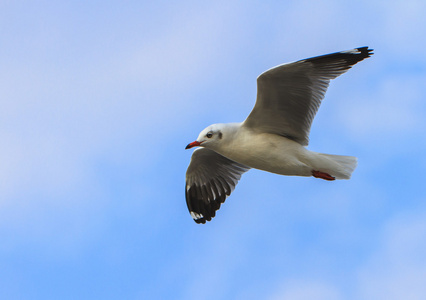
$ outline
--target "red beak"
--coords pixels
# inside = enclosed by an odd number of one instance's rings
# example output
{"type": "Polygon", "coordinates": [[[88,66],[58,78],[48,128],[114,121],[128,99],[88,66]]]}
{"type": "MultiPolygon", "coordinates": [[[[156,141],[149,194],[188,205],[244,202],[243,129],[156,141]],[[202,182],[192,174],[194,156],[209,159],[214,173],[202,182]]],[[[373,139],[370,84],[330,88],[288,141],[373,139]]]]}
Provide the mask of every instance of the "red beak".
{"type": "Polygon", "coordinates": [[[201,143],[197,141],[195,141],[193,142],[188,144],[185,149],[189,149],[193,147],[200,146],[201,143]]]}

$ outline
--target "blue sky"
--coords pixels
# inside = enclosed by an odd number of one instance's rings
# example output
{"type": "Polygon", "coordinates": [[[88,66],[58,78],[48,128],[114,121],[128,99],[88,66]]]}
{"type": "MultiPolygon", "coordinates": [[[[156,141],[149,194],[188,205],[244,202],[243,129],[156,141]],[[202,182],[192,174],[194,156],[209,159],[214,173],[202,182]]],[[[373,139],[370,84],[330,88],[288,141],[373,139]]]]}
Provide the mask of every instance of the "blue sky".
{"type": "Polygon", "coordinates": [[[424,189],[426,108],[426,26],[424,1],[217,1],[213,3],[152,1],[40,1],[0,1],[0,299],[282,299],[308,300],[363,299],[424,299],[426,294],[426,194],[424,189]],[[211,223],[196,225],[187,212],[184,196],[184,175],[192,153],[183,149],[210,123],[243,121],[255,103],[256,77],[262,72],[278,64],[360,46],[375,48],[375,54],[332,82],[312,127],[309,149],[320,152],[358,156],[359,165],[350,181],[328,182],[312,178],[284,177],[256,170],[248,171],[211,223]]]}

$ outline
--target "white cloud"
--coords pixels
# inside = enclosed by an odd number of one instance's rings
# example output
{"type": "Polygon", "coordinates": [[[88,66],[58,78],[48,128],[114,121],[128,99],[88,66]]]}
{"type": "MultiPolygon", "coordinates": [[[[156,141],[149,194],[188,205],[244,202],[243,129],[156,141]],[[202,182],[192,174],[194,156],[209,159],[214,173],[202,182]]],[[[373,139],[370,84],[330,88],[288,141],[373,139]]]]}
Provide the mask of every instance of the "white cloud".
{"type": "Polygon", "coordinates": [[[358,299],[382,299],[397,300],[401,299],[418,300],[424,299],[426,292],[426,241],[424,237],[426,236],[426,215],[420,208],[419,212],[412,212],[397,216],[387,223],[381,236],[379,249],[371,256],[369,260],[361,269],[359,273],[359,282],[360,286],[359,290],[358,299]]]}
{"type": "Polygon", "coordinates": [[[374,141],[379,142],[387,141],[393,143],[398,136],[404,138],[417,139],[417,136],[425,124],[424,118],[422,116],[423,106],[423,100],[426,96],[425,90],[423,84],[426,80],[426,75],[393,74],[385,77],[379,81],[377,87],[369,91],[357,92],[351,95],[346,95],[345,100],[337,103],[338,115],[341,116],[339,122],[348,128],[354,136],[361,140],[368,142],[374,141]]]}
{"type": "MultiPolygon", "coordinates": [[[[317,2],[297,1],[274,10],[264,4],[253,3],[250,11],[242,3],[218,2],[211,5],[190,3],[173,7],[174,18],[162,18],[160,29],[147,23],[125,34],[126,39],[118,39],[119,48],[111,38],[112,51],[106,42],[100,46],[89,37],[121,35],[120,22],[100,30],[106,22],[97,23],[97,29],[80,41],[86,23],[79,24],[77,31],[59,25],[60,16],[51,21],[46,13],[45,28],[55,28],[54,38],[46,33],[38,50],[51,50],[39,56],[17,51],[12,60],[3,60],[0,78],[4,85],[0,92],[0,137],[2,144],[0,151],[0,219],[3,241],[1,249],[9,253],[15,249],[35,245],[54,257],[75,252],[94,243],[111,220],[104,219],[111,207],[109,193],[117,182],[102,183],[96,165],[100,162],[117,163],[119,170],[124,165],[140,166],[140,195],[150,195],[149,210],[165,213],[154,199],[164,186],[160,172],[173,172],[161,153],[174,151],[155,148],[166,145],[167,130],[180,131],[185,118],[194,114],[196,105],[205,105],[204,99],[195,99],[194,93],[208,81],[227,76],[215,68],[218,63],[225,64],[236,58],[247,55],[244,68],[274,53],[273,63],[283,63],[283,51],[290,51],[295,59],[332,50],[343,50],[337,45],[362,46],[358,43],[367,32],[376,39],[390,35],[384,33],[392,18],[384,25],[375,14],[373,24],[361,21],[337,1],[329,1],[330,7],[322,14],[317,13],[325,7],[317,2]],[[65,43],[65,47],[49,47],[60,36],[63,42],[71,38],[76,44],[65,43]],[[59,50],[66,50],[68,46],[78,47],[65,52],[67,61],[62,63],[59,50]],[[147,177],[153,178],[152,186],[146,186],[147,177]],[[50,54],[56,54],[54,61],[49,60],[50,54]]],[[[378,179],[363,185],[358,194],[343,184],[333,188],[320,188],[304,177],[303,185],[291,180],[261,174],[262,180],[277,180],[274,190],[251,189],[237,198],[235,192],[212,223],[197,229],[199,240],[183,231],[185,245],[177,244],[175,249],[185,249],[184,254],[158,262],[164,272],[155,283],[151,278],[152,290],[164,285],[163,274],[171,274],[169,262],[178,265],[169,280],[172,284],[179,281],[180,291],[188,297],[198,295],[200,287],[207,287],[208,291],[222,295],[242,286],[235,278],[243,264],[265,254],[258,249],[268,244],[274,257],[266,260],[272,266],[265,268],[272,276],[296,276],[275,262],[274,258],[299,259],[294,226],[279,228],[279,224],[292,225],[314,216],[321,223],[350,226],[358,230],[357,217],[360,210],[381,207],[382,200],[370,200],[388,196],[378,179]],[[246,198],[261,205],[247,207],[246,198]],[[269,218],[270,206],[275,212],[275,219],[269,218]],[[363,197],[362,202],[351,198],[353,194],[363,197]],[[235,221],[235,213],[246,216],[235,221]],[[218,222],[224,226],[216,232],[218,222]]],[[[358,139],[369,142],[379,136],[391,142],[392,135],[411,137],[423,129],[424,76],[379,74],[379,86],[370,97],[362,91],[340,103],[342,122],[358,139]]],[[[421,262],[425,247],[417,242],[425,232],[421,216],[414,223],[409,220],[397,221],[395,227],[390,226],[382,247],[361,270],[361,299],[381,295],[376,286],[382,287],[384,296],[409,290],[419,295],[424,291],[420,282],[426,266],[421,262]]],[[[313,278],[308,275],[280,281],[271,292],[270,299],[342,299],[343,291],[330,280],[313,278]]],[[[412,22],[394,29],[402,31],[399,36],[388,40],[387,45],[403,41],[407,50],[414,44],[404,32],[416,29],[412,22]]],[[[152,234],[153,247],[143,251],[155,251],[164,247],[160,240],[171,233],[155,223],[159,231],[152,234]]],[[[342,226],[338,230],[322,234],[321,241],[352,239],[345,231],[348,227],[342,226]]],[[[23,25],[20,37],[24,41],[32,36],[23,36],[27,27],[23,25]]],[[[184,201],[183,194],[176,193],[174,201],[184,201]]],[[[414,19],[419,20],[420,9],[415,8],[414,19]]],[[[246,105],[254,102],[241,97],[240,101],[246,105]]],[[[183,180],[183,173],[169,175],[183,180]]],[[[383,2],[382,6],[389,6],[398,11],[391,3],[383,2]]],[[[228,78],[225,83],[234,84],[234,78],[228,78]]],[[[29,45],[37,45],[37,35],[29,45]]],[[[137,214],[147,208],[140,205],[137,214]]],[[[246,182],[258,185],[257,179],[246,182]]],[[[354,248],[353,255],[362,250],[354,248]]],[[[414,49],[420,53],[425,47],[414,49]]]]}
{"type": "MultiPolygon", "coordinates": [[[[89,171],[94,158],[114,159],[117,155],[124,159],[135,156],[121,156],[120,151],[129,151],[133,145],[145,141],[151,143],[163,139],[163,129],[180,120],[179,111],[187,107],[184,91],[190,90],[201,83],[200,73],[205,72],[218,59],[221,40],[232,17],[233,11],[237,6],[223,5],[190,7],[199,12],[184,13],[189,7],[184,5],[174,16],[158,35],[147,35],[147,40],[139,38],[139,44],[129,39],[121,42],[130,44],[127,48],[123,45],[96,57],[91,61],[85,56],[83,64],[79,59],[74,65],[61,61],[56,65],[42,54],[32,53],[30,57],[37,61],[19,60],[19,54],[3,64],[1,78],[5,85],[1,92],[2,108],[0,112],[1,138],[5,143],[1,150],[2,154],[0,177],[6,180],[0,186],[2,194],[10,194],[18,191],[17,187],[27,180],[33,187],[51,189],[56,186],[61,191],[64,185],[93,179],[89,171]]],[[[78,32],[71,32],[59,24],[60,18],[46,19],[45,23],[65,31],[57,34],[73,40],[78,32]]],[[[55,50],[55,40],[47,39],[42,51],[55,50]]],[[[27,35],[21,33],[20,38],[35,40],[30,29],[27,35]]],[[[139,159],[148,159],[146,154],[139,159]]]]}
{"type": "MultiPolygon", "coordinates": [[[[37,237],[48,240],[53,244],[63,232],[68,232],[66,240],[71,241],[73,237],[84,240],[85,231],[80,226],[84,223],[95,228],[108,206],[110,187],[102,185],[99,172],[96,168],[99,164],[140,165],[145,177],[151,177],[152,165],[158,166],[159,148],[167,143],[165,135],[178,131],[185,117],[189,103],[196,100],[190,95],[205,82],[215,76],[215,66],[229,47],[223,47],[224,40],[235,45],[227,30],[234,25],[234,15],[239,9],[237,3],[219,2],[213,5],[191,4],[176,7],[168,17],[158,17],[162,25],[157,30],[149,25],[140,32],[126,33],[118,46],[105,37],[112,36],[129,27],[86,24],[74,24],[71,18],[60,19],[61,9],[46,15],[41,27],[22,26],[22,30],[15,36],[3,37],[2,43],[15,47],[3,58],[0,79],[4,84],[0,94],[0,137],[2,144],[0,151],[0,206],[3,217],[0,222],[16,235],[10,239],[38,241],[37,237]],[[98,214],[93,223],[90,214],[98,214]],[[102,48],[110,42],[113,46],[102,48]],[[28,51],[28,45],[34,46],[28,51]]],[[[142,189],[151,184],[141,178],[142,189]]]]}
{"type": "Polygon", "coordinates": [[[381,38],[378,42],[385,47],[380,50],[388,52],[392,55],[402,55],[409,59],[417,59],[425,63],[424,51],[423,50],[426,46],[426,40],[423,38],[426,34],[426,27],[423,13],[426,9],[426,5],[425,1],[419,0],[410,0],[408,1],[400,0],[390,2],[384,1],[372,2],[373,6],[380,10],[382,16],[379,33],[381,38]]]}
{"type": "Polygon", "coordinates": [[[312,280],[286,280],[280,286],[277,291],[273,292],[272,296],[267,297],[266,299],[275,300],[334,300],[343,299],[340,293],[335,286],[328,284],[324,282],[312,280]]]}
{"type": "MultiPolygon", "coordinates": [[[[424,238],[426,234],[426,215],[421,207],[418,212],[411,211],[391,218],[378,233],[379,238],[374,243],[376,250],[370,253],[367,259],[355,265],[355,271],[344,269],[347,274],[342,278],[345,282],[344,286],[340,280],[323,275],[321,280],[313,279],[311,274],[303,273],[304,277],[295,276],[279,281],[272,290],[267,299],[293,300],[340,299],[364,299],[369,300],[382,299],[397,300],[401,299],[422,300],[426,294],[426,242],[424,238]]],[[[333,276],[336,270],[330,268],[325,274],[333,276]]],[[[324,261],[330,258],[323,257],[324,261]]]]}

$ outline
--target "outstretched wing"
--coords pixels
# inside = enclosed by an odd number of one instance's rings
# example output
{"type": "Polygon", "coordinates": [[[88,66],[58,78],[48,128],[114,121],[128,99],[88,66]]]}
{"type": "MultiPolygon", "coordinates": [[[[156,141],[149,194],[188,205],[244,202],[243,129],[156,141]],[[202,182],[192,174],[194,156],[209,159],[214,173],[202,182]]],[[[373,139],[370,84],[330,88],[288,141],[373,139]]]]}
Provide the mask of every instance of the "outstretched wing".
{"type": "Polygon", "coordinates": [[[349,70],[356,63],[371,56],[373,50],[365,47],[354,49],[311,58],[281,65],[262,73],[257,80],[257,98],[255,106],[243,125],[257,131],[272,133],[288,137],[304,145],[308,144],[311,125],[328,87],[330,80],[335,78],[349,70]]]}
{"type": "Polygon", "coordinates": [[[220,206],[231,193],[237,184],[242,174],[251,168],[233,161],[211,150],[204,148],[199,148],[194,151],[188,168],[186,174],[186,190],[185,190],[187,206],[192,217],[196,223],[204,223],[211,220],[220,206]]]}

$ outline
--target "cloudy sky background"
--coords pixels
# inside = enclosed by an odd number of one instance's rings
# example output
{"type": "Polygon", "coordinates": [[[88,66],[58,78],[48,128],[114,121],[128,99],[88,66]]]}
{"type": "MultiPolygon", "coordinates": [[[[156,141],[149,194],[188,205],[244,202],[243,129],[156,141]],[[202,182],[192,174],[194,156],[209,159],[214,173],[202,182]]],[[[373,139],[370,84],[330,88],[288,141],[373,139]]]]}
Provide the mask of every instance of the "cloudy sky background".
{"type": "Polygon", "coordinates": [[[387,299],[426,299],[426,195],[424,186],[425,170],[426,86],[426,2],[421,0],[371,1],[217,1],[210,3],[195,1],[108,1],[0,1],[0,299],[282,299],[286,300],[387,299]],[[255,103],[256,77],[265,70],[282,63],[360,46],[375,48],[375,54],[332,82],[313,125],[309,149],[320,152],[358,156],[359,165],[350,181],[331,182],[310,178],[285,177],[254,170],[247,173],[211,223],[196,225],[188,214],[184,197],[184,175],[192,153],[183,149],[210,123],[243,121],[255,103]]]}

